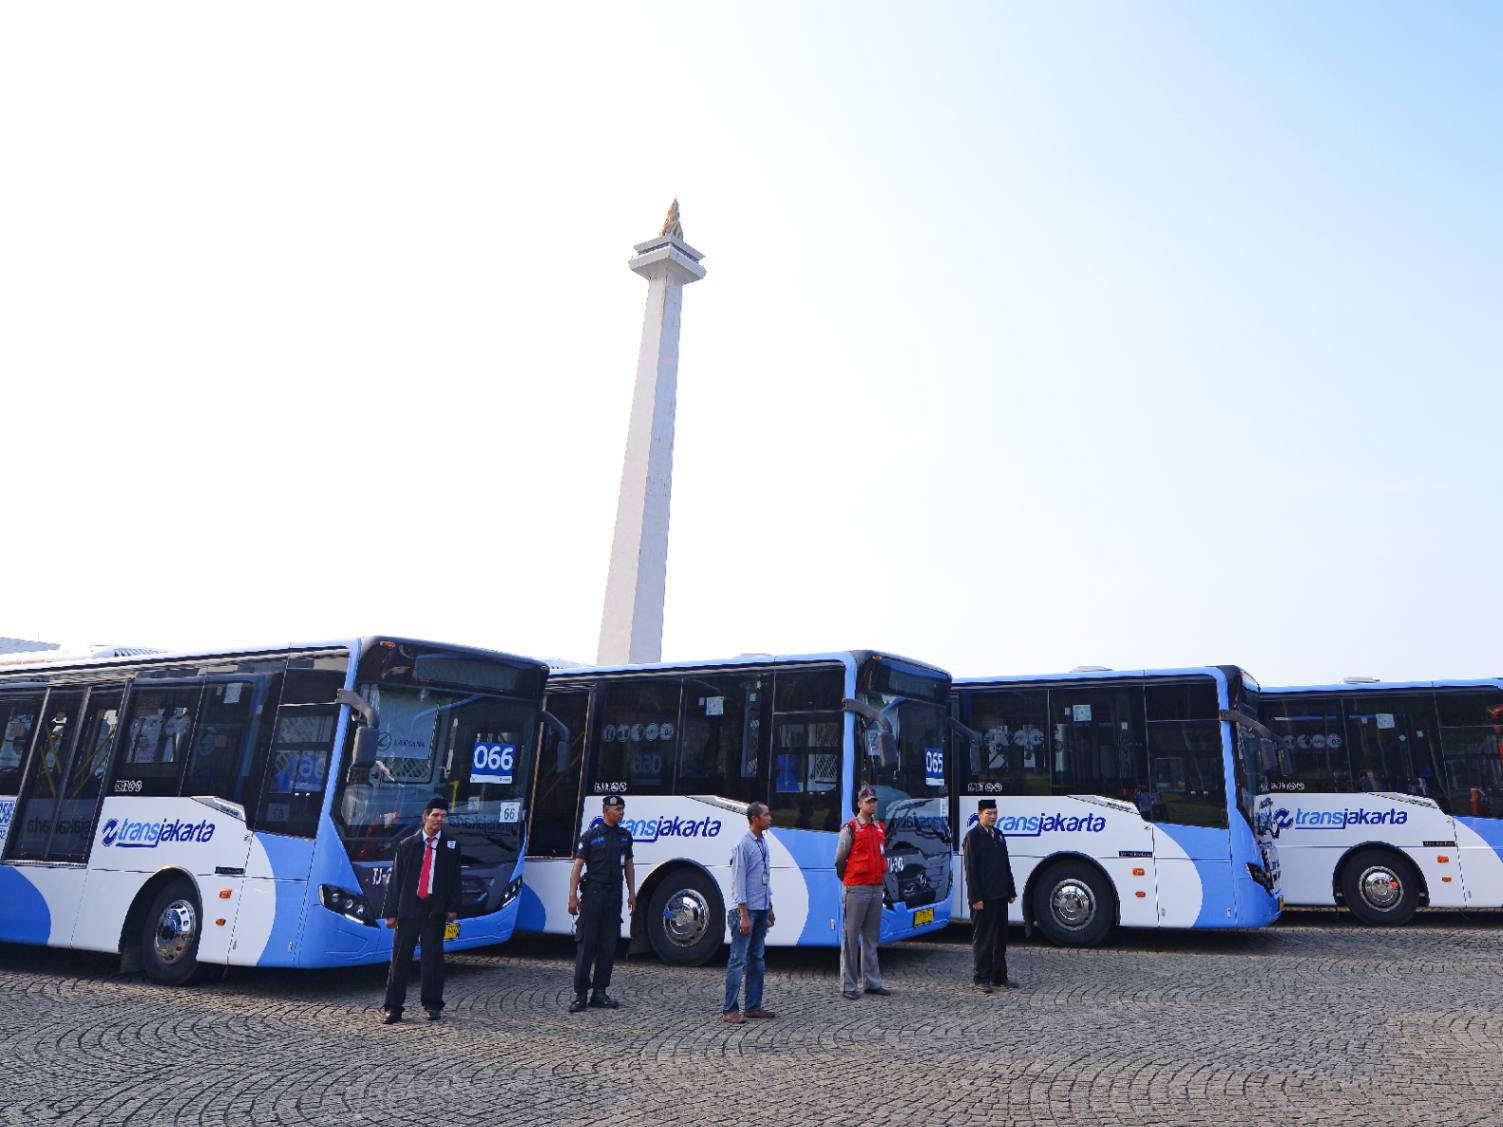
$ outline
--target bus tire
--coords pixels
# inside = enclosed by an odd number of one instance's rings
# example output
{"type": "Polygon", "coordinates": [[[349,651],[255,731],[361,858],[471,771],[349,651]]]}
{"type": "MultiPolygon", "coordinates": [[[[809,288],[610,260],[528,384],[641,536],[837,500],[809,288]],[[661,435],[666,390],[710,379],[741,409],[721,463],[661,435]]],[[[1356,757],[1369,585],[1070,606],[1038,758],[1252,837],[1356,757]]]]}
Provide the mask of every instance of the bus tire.
{"type": "Polygon", "coordinates": [[[1413,864],[1401,855],[1387,849],[1365,848],[1356,851],[1343,864],[1340,882],[1343,897],[1348,907],[1359,920],[1368,926],[1402,926],[1411,920],[1418,908],[1420,897],[1420,877],[1413,864]]]}
{"type": "Polygon", "coordinates": [[[1095,868],[1081,861],[1063,860],[1050,865],[1035,880],[1032,895],[1032,915],[1048,941],[1058,946],[1091,947],[1100,944],[1109,933],[1115,921],[1116,911],[1115,896],[1109,884],[1095,868]]]}
{"type": "Polygon", "coordinates": [[[682,867],[667,874],[656,887],[651,898],[645,923],[651,945],[661,960],[672,965],[694,966],[704,964],[718,949],[724,938],[726,924],[722,898],[714,881],[698,869],[682,867]]]}
{"type": "Polygon", "coordinates": [[[198,969],[197,955],[202,929],[202,913],[193,883],[185,878],[175,878],[163,886],[152,899],[142,920],[140,948],[142,966],[148,978],[163,985],[181,985],[187,983],[198,969]]]}

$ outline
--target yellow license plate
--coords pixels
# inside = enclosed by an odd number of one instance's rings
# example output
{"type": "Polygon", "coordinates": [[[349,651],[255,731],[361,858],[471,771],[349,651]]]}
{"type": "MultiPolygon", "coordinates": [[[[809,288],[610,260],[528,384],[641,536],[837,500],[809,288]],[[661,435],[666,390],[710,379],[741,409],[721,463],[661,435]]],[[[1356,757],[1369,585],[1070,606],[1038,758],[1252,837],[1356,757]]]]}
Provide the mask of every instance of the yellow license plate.
{"type": "Polygon", "coordinates": [[[914,911],[913,922],[914,927],[932,923],[935,917],[935,912],[933,908],[927,908],[914,911]]]}
{"type": "Polygon", "coordinates": [[[446,923],[443,937],[445,941],[459,938],[460,933],[460,924],[457,922],[446,923]]]}

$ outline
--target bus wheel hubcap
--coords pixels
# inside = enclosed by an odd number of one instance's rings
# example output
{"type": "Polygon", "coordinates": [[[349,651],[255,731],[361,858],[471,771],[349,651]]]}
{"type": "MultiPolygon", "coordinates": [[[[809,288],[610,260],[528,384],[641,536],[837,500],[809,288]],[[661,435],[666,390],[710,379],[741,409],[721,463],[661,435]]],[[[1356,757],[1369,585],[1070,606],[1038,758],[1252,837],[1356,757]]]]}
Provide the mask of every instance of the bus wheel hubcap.
{"type": "Polygon", "coordinates": [[[680,889],[673,893],[666,902],[663,914],[664,930],[670,940],[677,946],[692,947],[705,937],[709,927],[709,907],[702,895],[694,889],[680,889]]]}
{"type": "Polygon", "coordinates": [[[197,933],[196,913],[193,905],[186,900],[178,899],[170,903],[164,910],[158,920],[154,940],[154,949],[158,961],[165,965],[174,964],[188,955],[197,933]]]}
{"type": "Polygon", "coordinates": [[[1383,911],[1391,910],[1399,903],[1403,894],[1402,884],[1396,872],[1385,866],[1368,867],[1362,874],[1359,883],[1359,890],[1364,900],[1373,908],[1383,911]]]}
{"type": "Polygon", "coordinates": [[[1072,878],[1062,881],[1053,888],[1050,901],[1053,916],[1063,926],[1072,930],[1078,930],[1088,925],[1095,916],[1095,902],[1090,888],[1082,882],[1072,878]]]}

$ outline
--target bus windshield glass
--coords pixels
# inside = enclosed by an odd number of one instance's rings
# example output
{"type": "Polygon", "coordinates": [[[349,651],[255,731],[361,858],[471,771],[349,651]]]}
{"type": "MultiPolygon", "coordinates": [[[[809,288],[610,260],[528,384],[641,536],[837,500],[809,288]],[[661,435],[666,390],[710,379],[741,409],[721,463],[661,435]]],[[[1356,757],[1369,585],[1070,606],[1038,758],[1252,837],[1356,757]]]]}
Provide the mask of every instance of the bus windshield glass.
{"type": "Polygon", "coordinates": [[[537,675],[502,664],[443,654],[412,653],[408,646],[375,651],[360,673],[376,672],[380,679],[359,689],[378,717],[378,750],[374,762],[347,767],[334,810],[352,861],[390,861],[397,841],[417,829],[427,800],[440,796],[450,803],[449,832],[463,845],[466,864],[512,861],[520,852],[526,792],[539,722],[539,705],[499,693],[423,683],[437,678],[499,689],[531,689],[522,681],[537,675]]]}

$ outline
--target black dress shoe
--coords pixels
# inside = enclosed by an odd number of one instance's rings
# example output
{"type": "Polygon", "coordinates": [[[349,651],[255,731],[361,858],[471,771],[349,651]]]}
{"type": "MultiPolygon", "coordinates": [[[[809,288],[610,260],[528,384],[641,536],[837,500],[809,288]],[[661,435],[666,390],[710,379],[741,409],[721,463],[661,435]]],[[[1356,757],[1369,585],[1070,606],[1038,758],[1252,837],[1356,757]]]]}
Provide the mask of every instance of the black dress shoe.
{"type": "Polygon", "coordinates": [[[864,993],[882,996],[889,996],[893,992],[889,989],[884,987],[879,986],[877,987],[866,987],[864,993]]]}
{"type": "Polygon", "coordinates": [[[1012,979],[1007,979],[991,984],[998,989],[1008,989],[1013,990],[1020,989],[1020,984],[1012,979]]]}
{"type": "Polygon", "coordinates": [[[428,1009],[426,1012],[428,1021],[439,1021],[442,1017],[442,1011],[437,1009],[428,1009]]]}
{"type": "Polygon", "coordinates": [[[976,991],[985,994],[990,994],[994,993],[994,989],[989,983],[974,983],[972,988],[976,991]]]}
{"type": "Polygon", "coordinates": [[[578,994],[570,1004],[568,1008],[568,1012],[573,1013],[583,1012],[587,1006],[586,996],[578,994]]]}
{"type": "Polygon", "coordinates": [[[590,1007],[597,1008],[616,1009],[620,1008],[620,1002],[603,992],[595,992],[590,998],[588,1004],[590,1007]]]}
{"type": "Polygon", "coordinates": [[[382,1024],[396,1024],[402,1020],[402,1014],[400,1010],[389,1010],[384,1012],[382,1019],[382,1024]]]}

